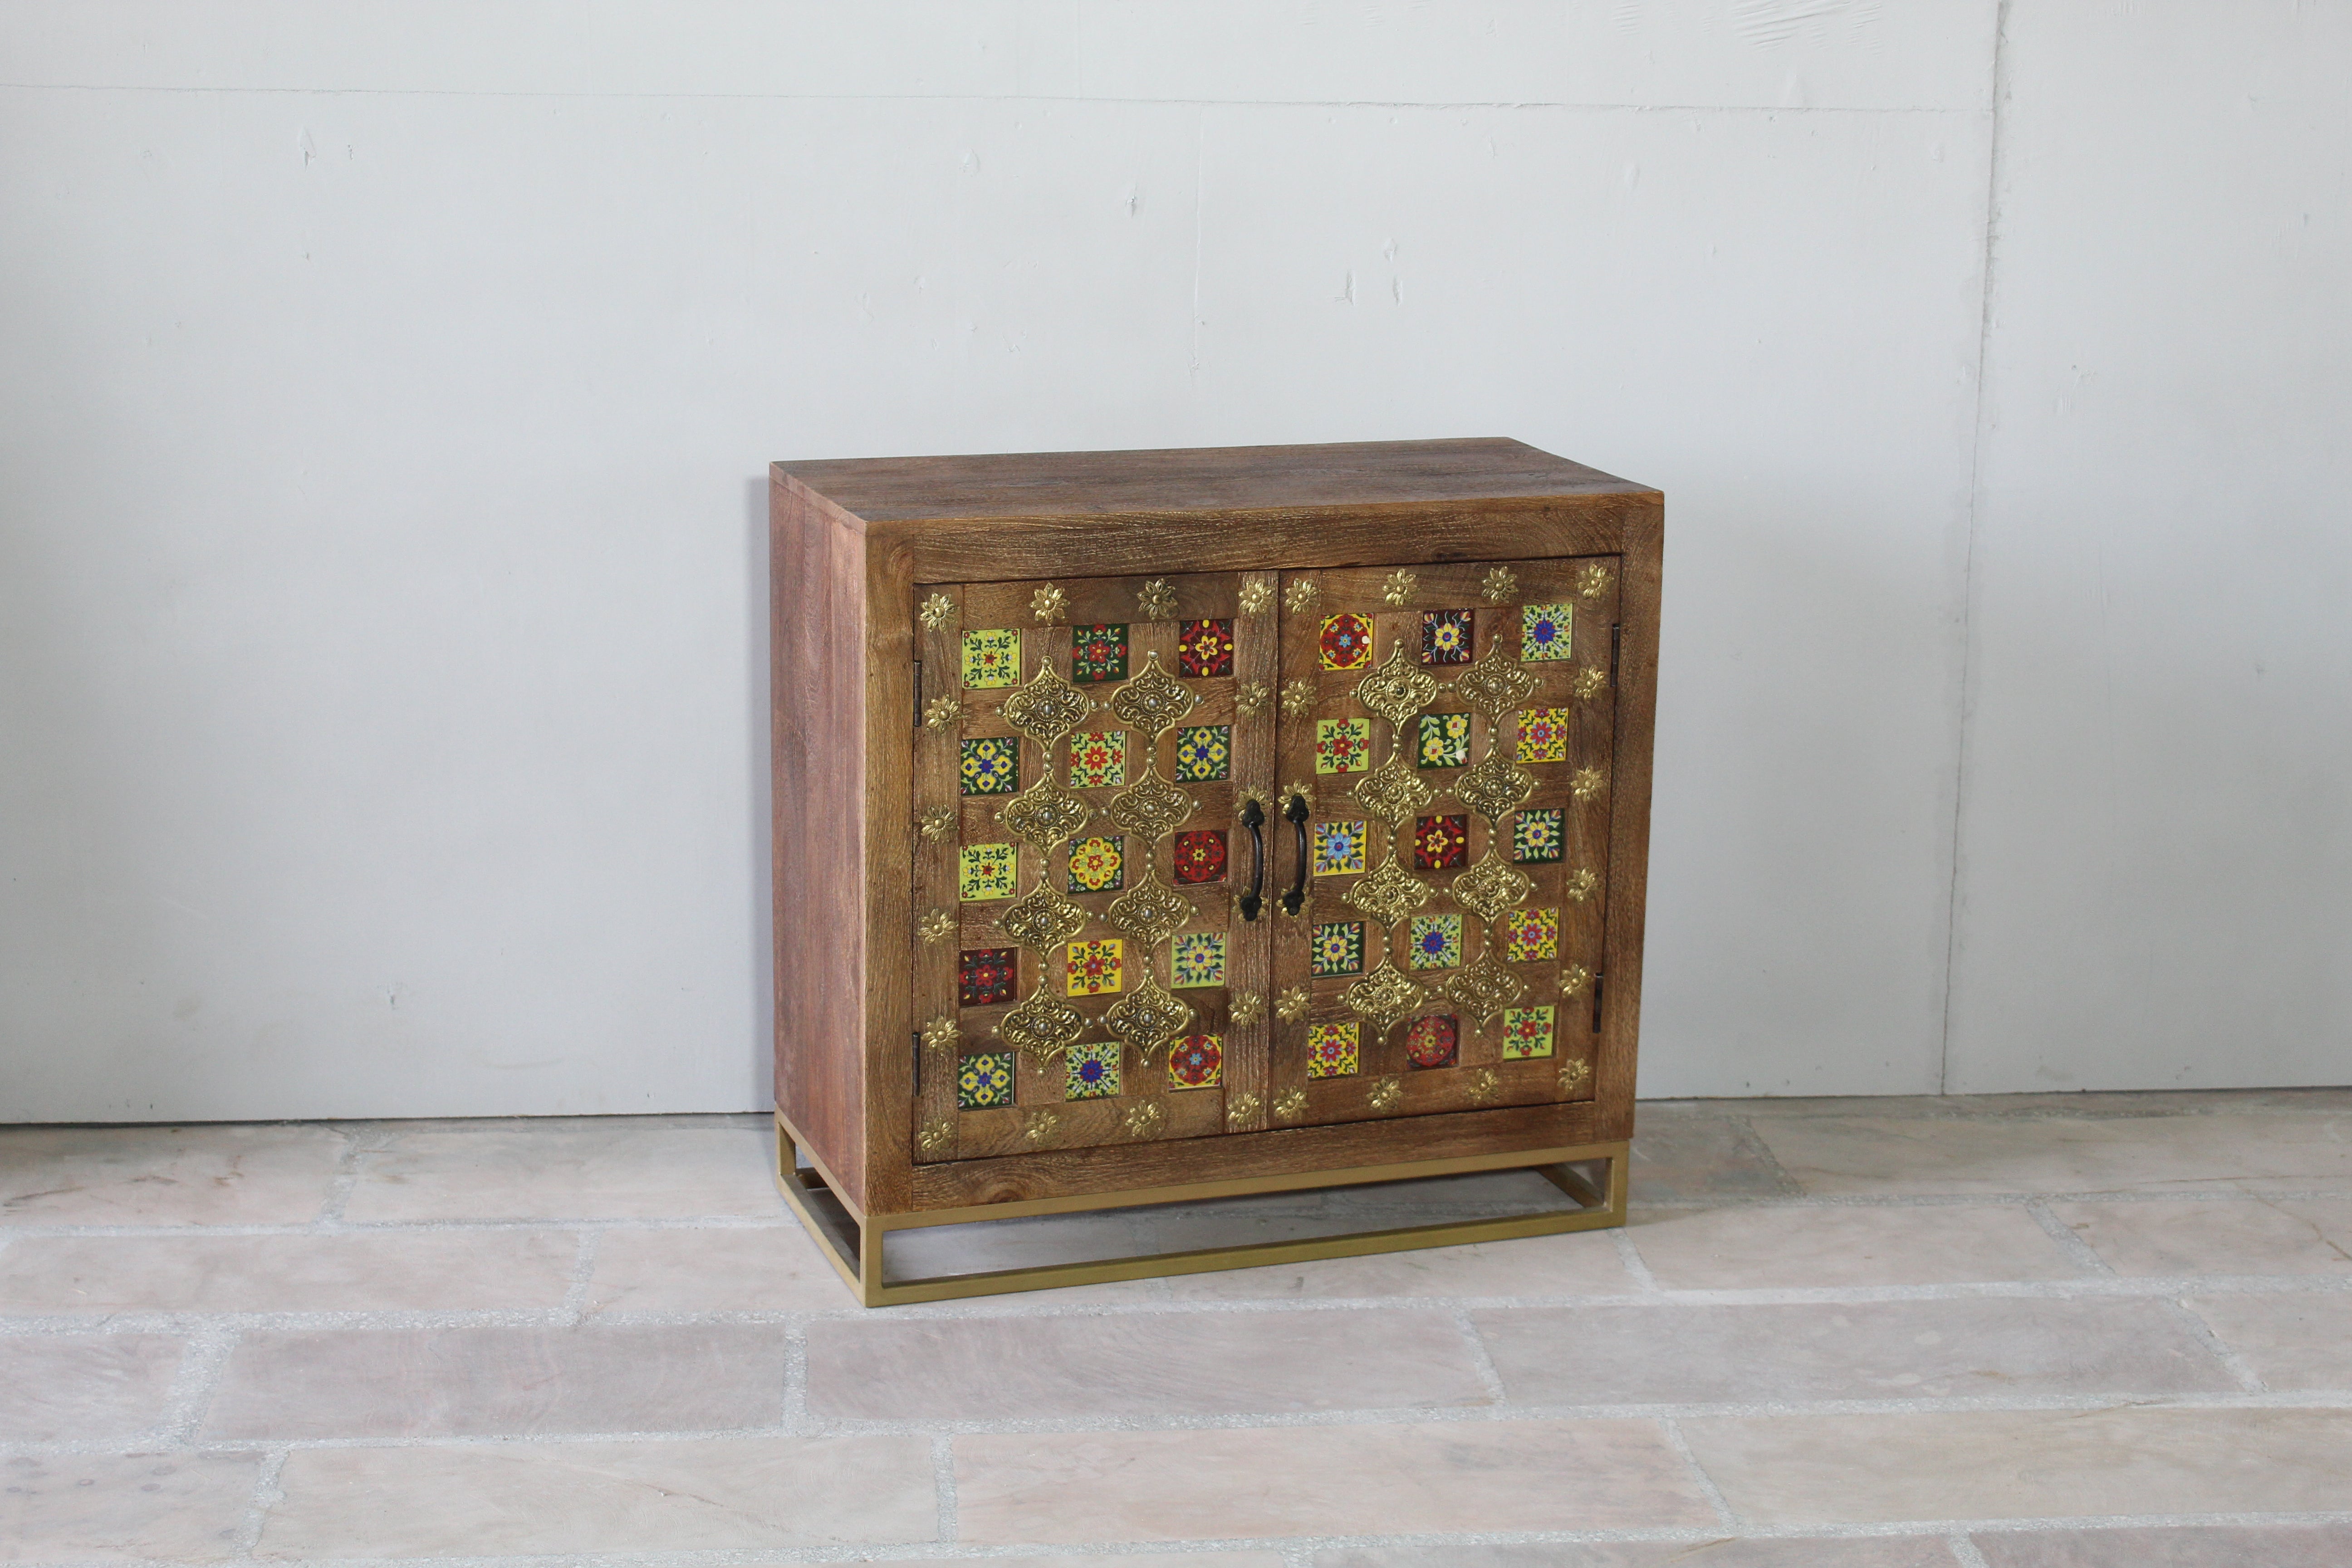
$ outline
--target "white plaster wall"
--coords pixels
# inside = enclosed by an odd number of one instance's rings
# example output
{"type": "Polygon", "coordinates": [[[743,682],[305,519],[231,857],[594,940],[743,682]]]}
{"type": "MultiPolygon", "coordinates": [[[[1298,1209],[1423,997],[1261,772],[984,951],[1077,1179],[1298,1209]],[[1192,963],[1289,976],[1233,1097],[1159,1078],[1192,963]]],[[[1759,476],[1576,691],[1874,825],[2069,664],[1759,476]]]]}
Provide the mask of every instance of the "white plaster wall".
{"type": "MultiPolygon", "coordinates": [[[[2198,468],[2160,430],[2196,416],[2202,379],[2159,364],[2076,253],[2116,245],[2064,223],[2069,178],[2130,216],[2134,252],[2264,209],[2217,151],[2155,190],[2114,189],[2076,119],[2018,100],[2096,76],[2114,157],[2128,165],[2182,89],[2101,54],[2126,32],[2228,121],[2230,85],[2190,80],[2210,39],[2262,13],[2236,61],[2310,86],[2345,58],[2340,26],[2282,1],[2066,20],[2055,0],[1981,1],[1693,0],[1688,4],[500,5],[15,0],[0,23],[0,1121],[748,1109],[765,1105],[762,466],[775,457],[1509,434],[1666,489],[1670,533],[1643,1092],[1919,1092],[1955,1088],[2110,1080],[2145,1030],[2051,954],[2049,874],[2079,837],[2033,779],[2077,764],[2030,635],[2035,595],[2074,606],[2083,537],[2045,564],[2033,541],[2135,455],[2198,468]],[[2086,293],[2117,360],[2108,414],[2051,429],[2052,322],[2086,293]],[[2032,995],[1967,977],[1947,1005],[1958,814],[1964,964],[2035,964],[2032,995]]],[[[2315,229],[2212,239],[2221,268],[2157,288],[2226,290],[2232,245],[2304,291],[2197,323],[2208,370],[2267,386],[2264,355],[2289,353],[2322,401],[2275,421],[2238,417],[2233,479],[2263,470],[2259,531],[2306,616],[2248,638],[2332,636],[2310,563],[2329,462],[2300,438],[2342,415],[2341,356],[2292,331],[2345,258],[2341,148],[2314,89],[2296,110],[2315,229]]],[[[2218,845],[2231,812],[2290,798],[2322,816],[2338,671],[2304,668],[2277,650],[2268,758],[2224,757],[2197,774],[2218,845]]],[[[2107,525],[2154,584],[2150,638],[2192,582],[2228,582],[2241,618],[2265,619],[2264,577],[2176,570],[2136,511],[2107,525]]],[[[2191,688],[2126,662],[2142,742],[2244,699],[2195,658],[2191,688]]],[[[2070,938],[2092,965],[2186,924],[2129,899],[2093,911],[2116,935],[2070,938]]],[[[2271,1074],[2312,1080],[2295,1033],[2324,1016],[2303,1001],[2267,1018],[2271,1074]]],[[[2122,832],[2109,864],[2154,865],[2162,847],[2122,832]]],[[[2261,114],[2228,148],[2275,149],[2261,114]]],[[[2338,896],[2307,866],[2305,913],[2338,896]]]]}
{"type": "Polygon", "coordinates": [[[2339,5],[2037,4],[2013,7],[2004,64],[1997,254],[1972,610],[1949,1079],[1954,1090],[2347,1083],[2352,1077],[2352,10],[2339,5]]]}

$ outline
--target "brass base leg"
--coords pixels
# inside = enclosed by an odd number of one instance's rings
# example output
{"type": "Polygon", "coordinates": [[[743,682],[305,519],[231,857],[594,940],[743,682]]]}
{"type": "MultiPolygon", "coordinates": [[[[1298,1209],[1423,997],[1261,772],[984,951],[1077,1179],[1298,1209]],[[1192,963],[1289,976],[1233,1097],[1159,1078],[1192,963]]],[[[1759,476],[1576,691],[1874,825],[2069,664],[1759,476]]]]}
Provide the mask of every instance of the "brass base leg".
{"type": "Polygon", "coordinates": [[[869,1217],[853,1209],[821,1167],[800,1168],[798,1137],[778,1114],[777,1183],[782,1194],[863,1305],[882,1306],[1488,1241],[1623,1226],[1626,1217],[1628,1144],[1619,1142],[1310,1173],[1303,1176],[1095,1194],[1081,1200],[1061,1199],[869,1217]],[[1554,1213],[1455,1221],[1313,1237],[884,1283],[884,1244],[890,1231],[1047,1214],[1100,1210],[1215,1197],[1399,1181],[1470,1171],[1534,1169],[1580,1206],[1554,1213]]]}

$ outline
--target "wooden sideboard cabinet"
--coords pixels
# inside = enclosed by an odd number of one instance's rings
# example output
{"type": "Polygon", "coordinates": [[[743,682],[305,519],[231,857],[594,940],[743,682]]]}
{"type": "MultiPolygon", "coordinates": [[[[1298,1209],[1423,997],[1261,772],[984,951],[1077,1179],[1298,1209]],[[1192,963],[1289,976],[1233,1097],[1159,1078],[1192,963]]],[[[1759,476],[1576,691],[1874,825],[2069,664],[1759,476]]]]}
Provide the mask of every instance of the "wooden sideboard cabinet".
{"type": "Polygon", "coordinates": [[[773,866],[779,1184],[868,1305],[1622,1224],[1635,1074],[1662,546],[1661,494],[1505,438],[1327,446],[793,462],[772,467],[773,866]],[[933,1278],[899,1278],[884,1243],[912,1227],[1518,1167],[1541,1171],[1563,1194],[1557,1210],[1303,1240],[933,1278]]]}

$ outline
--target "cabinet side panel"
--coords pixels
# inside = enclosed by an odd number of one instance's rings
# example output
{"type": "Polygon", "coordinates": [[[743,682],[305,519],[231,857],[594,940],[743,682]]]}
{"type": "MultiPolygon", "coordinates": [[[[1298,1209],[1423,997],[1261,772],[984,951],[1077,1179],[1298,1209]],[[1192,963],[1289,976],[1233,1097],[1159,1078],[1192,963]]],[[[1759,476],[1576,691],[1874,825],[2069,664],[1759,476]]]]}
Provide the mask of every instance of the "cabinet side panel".
{"type": "Polygon", "coordinates": [[[772,867],[776,1102],[854,1203],[864,1204],[865,745],[865,541],[856,521],[779,476],[771,482],[772,867]]]}
{"type": "Polygon", "coordinates": [[[1615,756],[1611,783],[1608,920],[1602,998],[1604,1023],[1595,1074],[1596,1102],[1602,1115],[1601,1136],[1614,1139],[1632,1137],[1644,939],[1663,567],[1663,499],[1654,498],[1629,521],[1621,559],[1615,756]]]}

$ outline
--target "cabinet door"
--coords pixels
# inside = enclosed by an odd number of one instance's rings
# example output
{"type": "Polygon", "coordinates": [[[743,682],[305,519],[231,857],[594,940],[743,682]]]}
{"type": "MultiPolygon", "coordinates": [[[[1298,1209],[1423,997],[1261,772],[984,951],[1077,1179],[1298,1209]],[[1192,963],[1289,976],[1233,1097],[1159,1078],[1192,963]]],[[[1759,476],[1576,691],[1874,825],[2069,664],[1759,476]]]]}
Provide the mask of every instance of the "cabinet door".
{"type": "Polygon", "coordinates": [[[1218,574],[1154,579],[1088,578],[918,586],[916,938],[911,978],[917,1036],[916,1147],[924,1163],[1226,1131],[1229,1108],[1264,1102],[1271,916],[1242,908],[1262,854],[1243,812],[1245,797],[1271,798],[1277,624],[1274,577],[1218,574]]]}
{"type": "MultiPolygon", "coordinates": [[[[1618,562],[1611,557],[1286,574],[1280,672],[1279,805],[1305,831],[1301,907],[1276,919],[1274,965],[1277,1020],[1270,1063],[1273,1123],[1308,1124],[1589,1098],[1599,1036],[1614,730],[1618,562]]],[[[1302,866],[1288,847],[1280,859],[1286,894],[1302,866]]]]}

